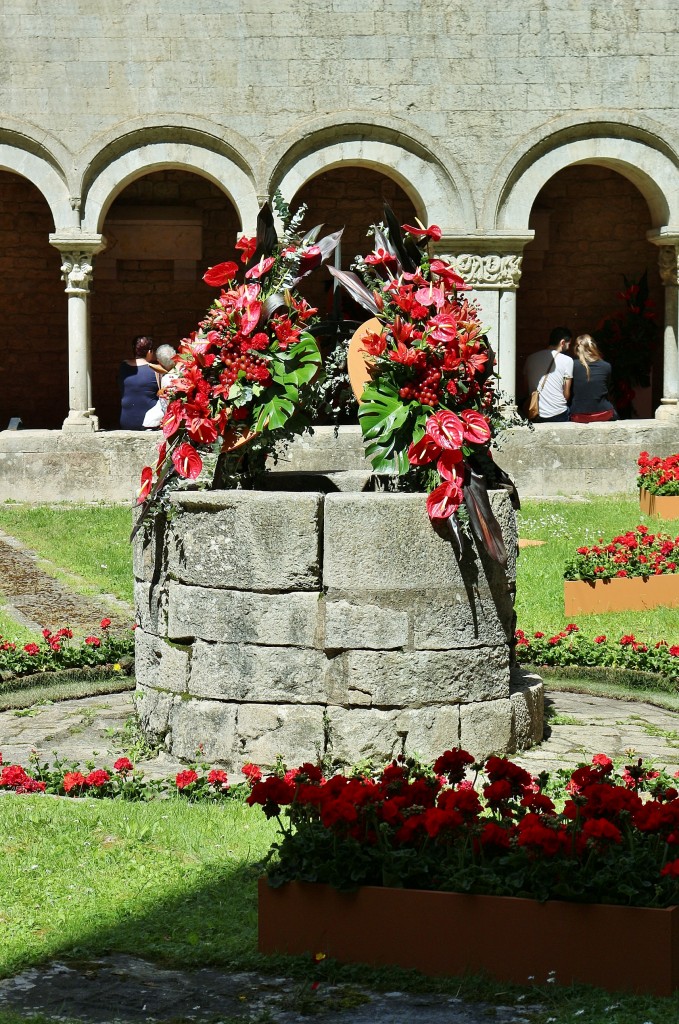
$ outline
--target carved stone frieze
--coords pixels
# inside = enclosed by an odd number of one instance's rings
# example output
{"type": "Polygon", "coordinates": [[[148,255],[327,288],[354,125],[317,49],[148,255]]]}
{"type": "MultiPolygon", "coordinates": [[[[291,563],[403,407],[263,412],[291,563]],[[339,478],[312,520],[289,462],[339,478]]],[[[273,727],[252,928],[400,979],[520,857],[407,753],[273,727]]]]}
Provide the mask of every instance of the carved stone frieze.
{"type": "Polygon", "coordinates": [[[521,278],[522,256],[517,254],[482,254],[464,253],[449,257],[464,280],[473,287],[479,289],[517,289],[521,278]]]}
{"type": "Polygon", "coordinates": [[[667,245],[659,247],[659,260],[658,258],[659,271],[662,283],[666,286],[671,285],[677,286],[679,282],[679,251],[678,247],[671,245],[667,245]]]}
{"type": "Polygon", "coordinates": [[[66,294],[88,294],[93,270],[91,253],[76,251],[62,253],[61,275],[66,285],[66,294]]]}

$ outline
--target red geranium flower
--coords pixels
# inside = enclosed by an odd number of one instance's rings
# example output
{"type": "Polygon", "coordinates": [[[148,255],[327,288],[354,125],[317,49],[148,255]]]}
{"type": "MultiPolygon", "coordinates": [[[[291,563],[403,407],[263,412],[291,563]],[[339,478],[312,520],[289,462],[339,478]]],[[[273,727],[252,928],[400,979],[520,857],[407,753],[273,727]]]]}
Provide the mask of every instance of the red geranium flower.
{"type": "Polygon", "coordinates": [[[196,771],[192,769],[187,769],[176,774],[176,786],[178,790],[182,790],[195,783],[198,779],[198,775],[196,771]]]}
{"type": "Polygon", "coordinates": [[[62,783],[64,791],[68,794],[75,789],[80,789],[86,786],[86,778],[79,772],[76,771],[65,774],[62,783]]]}
{"type": "Polygon", "coordinates": [[[126,757],[122,757],[115,761],[113,766],[115,771],[121,774],[125,774],[133,770],[133,763],[126,757]]]}
{"type": "Polygon", "coordinates": [[[101,645],[101,641],[98,637],[94,636],[89,636],[85,638],[85,643],[90,646],[96,648],[101,645]]]}

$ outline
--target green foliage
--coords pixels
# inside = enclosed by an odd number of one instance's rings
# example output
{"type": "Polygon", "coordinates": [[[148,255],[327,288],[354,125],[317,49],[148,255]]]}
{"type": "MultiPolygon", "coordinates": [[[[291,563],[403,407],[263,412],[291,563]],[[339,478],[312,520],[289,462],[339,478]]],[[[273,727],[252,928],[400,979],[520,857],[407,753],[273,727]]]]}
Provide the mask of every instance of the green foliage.
{"type": "Polygon", "coordinates": [[[379,389],[371,385],[365,388],[359,409],[359,420],[366,445],[366,454],[376,472],[399,474],[405,474],[409,468],[407,449],[412,438],[412,422],[416,414],[414,408],[402,401],[395,386],[390,381],[381,381],[379,389]]]}

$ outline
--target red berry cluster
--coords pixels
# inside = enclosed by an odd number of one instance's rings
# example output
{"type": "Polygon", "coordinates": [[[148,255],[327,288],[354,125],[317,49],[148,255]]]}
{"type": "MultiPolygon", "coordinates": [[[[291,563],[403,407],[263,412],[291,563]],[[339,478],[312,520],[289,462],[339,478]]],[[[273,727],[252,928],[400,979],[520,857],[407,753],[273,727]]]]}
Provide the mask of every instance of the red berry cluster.
{"type": "Polygon", "coordinates": [[[442,374],[441,370],[437,364],[429,365],[427,358],[427,352],[418,349],[416,359],[413,365],[413,375],[411,380],[399,389],[399,397],[405,401],[415,400],[426,406],[435,407],[440,403],[442,374]]]}
{"type": "Polygon", "coordinates": [[[243,372],[246,380],[266,384],[270,383],[271,375],[267,361],[261,357],[251,352],[241,352],[237,344],[232,342],[223,348],[222,352],[225,369],[221,375],[221,383],[229,386],[234,383],[240,373],[243,372]]]}

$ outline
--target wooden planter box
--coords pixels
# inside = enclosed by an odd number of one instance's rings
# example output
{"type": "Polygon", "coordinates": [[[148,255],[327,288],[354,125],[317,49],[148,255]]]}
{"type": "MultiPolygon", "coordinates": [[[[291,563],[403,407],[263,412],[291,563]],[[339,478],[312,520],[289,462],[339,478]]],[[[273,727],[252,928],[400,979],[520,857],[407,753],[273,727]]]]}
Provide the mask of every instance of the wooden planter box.
{"type": "Polygon", "coordinates": [[[624,578],[616,578],[593,581],[564,581],[564,610],[566,616],[633,610],[645,610],[661,606],[672,607],[679,607],[679,574],[664,574],[659,576],[624,578]]]}
{"type": "Polygon", "coordinates": [[[663,496],[652,494],[643,488],[639,491],[640,509],[645,514],[658,517],[666,520],[679,519],[679,496],[663,496]]]}
{"type": "Polygon", "coordinates": [[[273,890],[263,877],[259,883],[259,951],[266,954],[311,954],[322,952],[340,961],[416,969],[431,976],[486,972],[503,982],[544,984],[553,971],[558,984],[587,983],[613,991],[626,990],[667,996],[679,985],[679,907],[654,909],[522,899],[364,886],[354,893],[342,893],[326,885],[294,882],[273,890]],[[645,950],[645,956],[626,956],[624,950],[645,950]]]}

